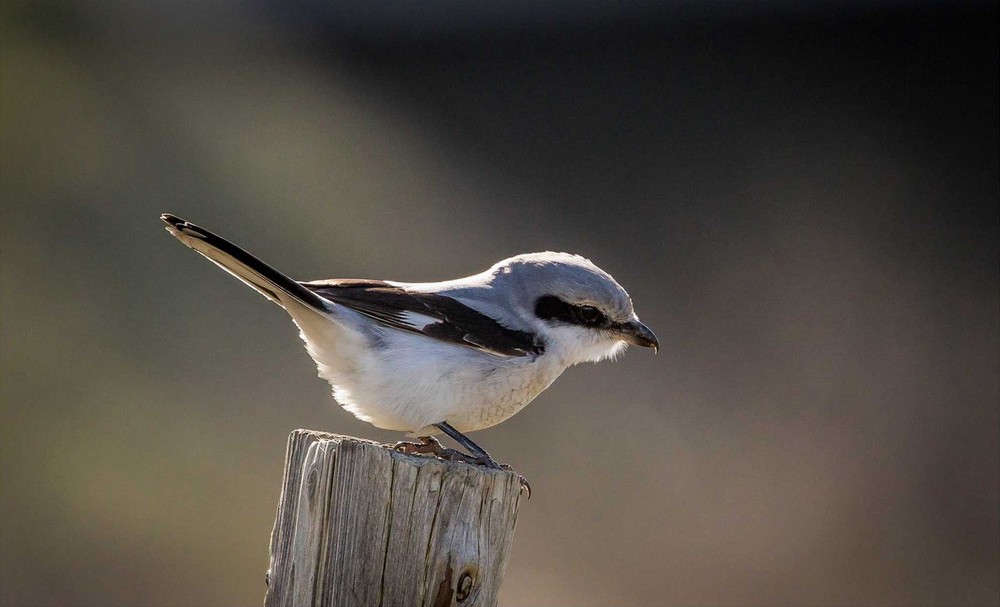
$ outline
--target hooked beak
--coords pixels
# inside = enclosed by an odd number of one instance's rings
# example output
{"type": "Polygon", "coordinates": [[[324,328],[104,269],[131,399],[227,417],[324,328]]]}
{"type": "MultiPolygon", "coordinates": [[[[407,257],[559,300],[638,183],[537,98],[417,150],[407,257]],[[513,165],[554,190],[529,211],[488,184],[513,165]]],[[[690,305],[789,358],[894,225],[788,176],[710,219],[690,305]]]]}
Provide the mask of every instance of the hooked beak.
{"type": "Polygon", "coordinates": [[[632,321],[619,325],[619,334],[621,339],[628,343],[644,347],[653,347],[654,353],[658,352],[658,341],[655,335],[647,326],[635,319],[632,321]]]}

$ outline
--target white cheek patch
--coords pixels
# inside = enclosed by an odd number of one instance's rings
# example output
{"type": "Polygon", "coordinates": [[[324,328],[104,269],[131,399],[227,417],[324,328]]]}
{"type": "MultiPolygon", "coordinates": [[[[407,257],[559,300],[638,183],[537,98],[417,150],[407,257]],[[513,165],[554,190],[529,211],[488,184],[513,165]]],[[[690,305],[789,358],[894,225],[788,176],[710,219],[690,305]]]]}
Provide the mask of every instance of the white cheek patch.
{"type": "Polygon", "coordinates": [[[627,344],[616,337],[610,336],[605,331],[597,331],[580,327],[566,325],[548,328],[545,334],[550,338],[553,349],[557,350],[569,365],[573,365],[585,362],[595,362],[619,356],[625,351],[627,344]]]}

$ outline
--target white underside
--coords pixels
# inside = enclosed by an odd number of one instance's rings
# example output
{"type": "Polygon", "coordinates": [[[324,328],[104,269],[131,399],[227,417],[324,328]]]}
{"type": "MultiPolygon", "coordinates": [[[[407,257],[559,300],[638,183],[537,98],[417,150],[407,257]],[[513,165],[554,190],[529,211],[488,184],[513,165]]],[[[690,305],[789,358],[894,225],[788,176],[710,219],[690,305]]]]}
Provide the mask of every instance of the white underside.
{"type": "Polygon", "coordinates": [[[330,317],[299,306],[292,314],[309,353],[317,364],[319,375],[332,385],[334,397],[345,409],[361,419],[381,428],[425,435],[439,433],[431,424],[446,421],[462,432],[484,429],[504,421],[519,411],[554,381],[566,367],[547,357],[500,357],[462,346],[434,340],[422,335],[386,328],[373,340],[360,330],[351,328],[352,321],[369,322],[342,308],[343,321],[334,321],[330,317]]]}

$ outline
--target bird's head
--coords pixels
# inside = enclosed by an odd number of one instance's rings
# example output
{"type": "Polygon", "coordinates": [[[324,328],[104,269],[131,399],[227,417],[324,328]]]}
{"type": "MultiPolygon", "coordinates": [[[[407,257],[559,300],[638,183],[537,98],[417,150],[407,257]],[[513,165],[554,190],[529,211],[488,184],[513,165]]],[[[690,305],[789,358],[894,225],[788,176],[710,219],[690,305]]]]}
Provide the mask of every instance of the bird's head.
{"type": "Polygon", "coordinates": [[[499,262],[491,270],[494,289],[503,286],[513,297],[519,319],[529,324],[545,341],[546,351],[561,357],[568,365],[614,357],[629,344],[658,349],[658,340],[649,328],[639,321],[627,292],[607,273],[582,256],[563,253],[546,252],[521,255],[499,262]]]}

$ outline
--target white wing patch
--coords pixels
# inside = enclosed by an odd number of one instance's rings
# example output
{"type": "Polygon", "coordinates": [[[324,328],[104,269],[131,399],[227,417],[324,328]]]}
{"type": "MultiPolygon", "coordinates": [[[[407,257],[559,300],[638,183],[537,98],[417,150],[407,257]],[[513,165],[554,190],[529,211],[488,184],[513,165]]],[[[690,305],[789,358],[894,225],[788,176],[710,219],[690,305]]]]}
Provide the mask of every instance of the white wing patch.
{"type": "Polygon", "coordinates": [[[441,319],[411,311],[404,311],[399,314],[402,321],[420,332],[428,325],[441,322],[441,319]]]}

